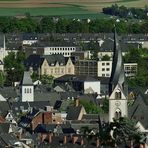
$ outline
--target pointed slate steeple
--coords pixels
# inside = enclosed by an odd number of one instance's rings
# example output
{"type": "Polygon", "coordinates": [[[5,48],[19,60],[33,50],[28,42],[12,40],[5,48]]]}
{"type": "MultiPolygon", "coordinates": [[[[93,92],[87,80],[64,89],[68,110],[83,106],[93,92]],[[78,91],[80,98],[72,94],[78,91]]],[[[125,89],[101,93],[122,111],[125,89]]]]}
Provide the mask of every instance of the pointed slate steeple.
{"type": "Polygon", "coordinates": [[[118,83],[125,92],[126,95],[127,93],[127,87],[125,79],[124,66],[123,68],[122,55],[121,48],[119,44],[119,41],[118,36],[116,32],[116,27],[114,30],[114,50],[112,66],[112,70],[109,84],[109,94],[110,96],[116,86],[118,83]]]}

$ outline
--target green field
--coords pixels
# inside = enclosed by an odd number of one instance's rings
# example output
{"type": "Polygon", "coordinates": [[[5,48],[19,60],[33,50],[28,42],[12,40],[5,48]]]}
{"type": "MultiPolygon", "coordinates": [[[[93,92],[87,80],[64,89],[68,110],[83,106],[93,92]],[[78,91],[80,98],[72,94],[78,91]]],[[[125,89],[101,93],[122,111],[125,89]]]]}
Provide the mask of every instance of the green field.
{"type": "Polygon", "coordinates": [[[32,0],[29,1],[25,0],[0,0],[0,16],[21,16],[27,14],[25,13],[30,13],[31,16],[62,16],[67,17],[86,18],[90,18],[88,17],[95,18],[108,18],[108,16],[101,13],[100,13],[102,10],[102,8],[110,6],[113,4],[118,3],[116,4],[123,5],[129,7],[139,7],[141,8],[145,6],[148,2],[148,0],[43,0],[45,1],[39,0],[41,1],[37,0],[38,1],[32,0]]]}
{"type": "Polygon", "coordinates": [[[33,16],[61,16],[70,18],[70,17],[74,18],[72,17],[79,18],[107,18],[108,16],[103,14],[103,13],[98,12],[98,13],[91,12],[87,10],[80,7],[76,7],[72,6],[74,7],[70,6],[72,7],[59,7],[55,8],[57,7],[49,8],[0,8],[0,16],[21,16],[26,14],[24,13],[30,13],[32,17],[33,16]]]}

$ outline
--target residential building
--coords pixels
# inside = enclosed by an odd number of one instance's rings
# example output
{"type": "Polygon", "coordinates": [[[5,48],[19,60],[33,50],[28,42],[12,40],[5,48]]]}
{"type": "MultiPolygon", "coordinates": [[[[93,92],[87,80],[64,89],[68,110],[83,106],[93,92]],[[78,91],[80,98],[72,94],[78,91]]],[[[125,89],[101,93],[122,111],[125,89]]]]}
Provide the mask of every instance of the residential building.
{"type": "Polygon", "coordinates": [[[124,63],[124,69],[126,78],[127,77],[134,77],[137,73],[138,64],[136,63],[124,63]]]}
{"type": "Polygon", "coordinates": [[[97,70],[98,74],[97,72],[98,77],[110,77],[112,68],[112,61],[99,61],[97,62],[98,70],[97,68],[98,72],[97,70]]]}
{"type": "MultiPolygon", "coordinates": [[[[98,77],[102,77],[100,76],[105,77],[110,77],[111,75],[112,65],[112,61],[98,61],[98,77]]],[[[126,78],[127,77],[134,77],[137,73],[137,68],[138,64],[136,63],[124,63],[123,66],[126,78]]]]}
{"type": "Polygon", "coordinates": [[[33,44],[38,42],[38,35],[36,34],[23,34],[22,39],[22,45],[29,45],[29,46],[33,44]]]}
{"type": "Polygon", "coordinates": [[[70,57],[72,53],[78,50],[80,50],[80,48],[75,45],[71,45],[70,43],[70,45],[66,44],[62,44],[56,43],[53,45],[51,45],[44,47],[44,51],[43,55],[48,55],[57,54],[61,54],[65,57],[70,57]]]}
{"type": "Polygon", "coordinates": [[[65,75],[63,76],[62,76],[54,80],[54,82],[56,85],[59,84],[68,84],[73,87],[74,90],[78,92],[81,92],[85,94],[100,94],[100,81],[96,78],[91,76],[85,75],[86,76],[82,75],[65,75]]]}
{"type": "Polygon", "coordinates": [[[41,75],[51,75],[56,78],[62,76],[66,74],[74,74],[75,70],[73,61],[72,62],[72,58],[66,58],[62,55],[48,55],[44,56],[44,59],[41,65],[41,75]]]}
{"type": "Polygon", "coordinates": [[[76,60],[87,60],[91,58],[91,54],[90,51],[76,51],[72,53],[71,55],[73,58],[74,56],[76,60]]]}
{"type": "Polygon", "coordinates": [[[86,75],[93,76],[97,76],[97,61],[95,60],[77,60],[75,63],[75,74],[78,75],[86,75]]]}

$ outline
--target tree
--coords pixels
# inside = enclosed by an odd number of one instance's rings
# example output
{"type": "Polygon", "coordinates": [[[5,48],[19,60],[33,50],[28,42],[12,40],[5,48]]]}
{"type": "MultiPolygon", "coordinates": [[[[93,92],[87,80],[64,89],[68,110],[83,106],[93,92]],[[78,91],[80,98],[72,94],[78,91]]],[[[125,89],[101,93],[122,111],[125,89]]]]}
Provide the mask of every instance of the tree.
{"type": "Polygon", "coordinates": [[[14,52],[10,52],[4,59],[4,67],[6,74],[6,81],[7,85],[9,85],[16,81],[20,81],[22,78],[25,67],[24,69],[24,63],[23,65],[25,58],[25,54],[21,51],[20,51],[16,54],[16,56],[14,52]]]}
{"type": "Polygon", "coordinates": [[[83,105],[85,109],[88,114],[90,113],[91,114],[98,113],[102,112],[102,111],[101,107],[98,106],[92,102],[84,101],[80,100],[80,104],[82,104],[83,105]]]}
{"type": "Polygon", "coordinates": [[[113,119],[115,120],[111,123],[110,124],[110,128],[112,132],[112,139],[114,139],[116,145],[117,143],[117,145],[120,144],[125,143],[126,146],[127,141],[131,140],[139,143],[142,137],[142,134],[136,126],[136,123],[132,120],[128,118],[124,117],[120,117],[119,119],[113,119]]]}
{"type": "Polygon", "coordinates": [[[47,75],[42,75],[41,78],[41,82],[44,84],[46,84],[50,86],[53,84],[53,78],[55,77],[47,75]]]}
{"type": "Polygon", "coordinates": [[[103,56],[101,60],[104,61],[109,61],[110,59],[110,58],[107,54],[103,56]]]}
{"type": "Polygon", "coordinates": [[[3,72],[1,70],[0,72],[0,87],[3,87],[4,85],[5,80],[5,76],[3,72]]]}

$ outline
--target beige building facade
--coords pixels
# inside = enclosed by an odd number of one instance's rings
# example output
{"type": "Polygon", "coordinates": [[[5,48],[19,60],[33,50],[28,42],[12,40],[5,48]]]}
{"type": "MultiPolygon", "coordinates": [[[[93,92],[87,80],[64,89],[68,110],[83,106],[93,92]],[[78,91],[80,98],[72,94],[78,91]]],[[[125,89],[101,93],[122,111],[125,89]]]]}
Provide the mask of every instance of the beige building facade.
{"type": "Polygon", "coordinates": [[[66,74],[74,74],[75,70],[74,69],[74,65],[71,59],[72,58],[67,58],[69,59],[64,62],[66,63],[57,61],[54,63],[49,63],[47,59],[45,58],[41,66],[41,70],[40,74],[43,75],[51,75],[56,78],[62,76],[66,74]]]}

